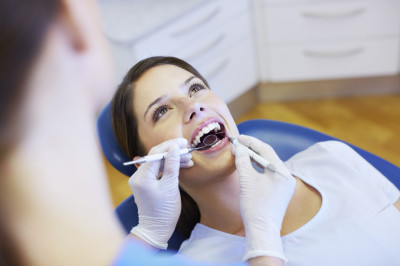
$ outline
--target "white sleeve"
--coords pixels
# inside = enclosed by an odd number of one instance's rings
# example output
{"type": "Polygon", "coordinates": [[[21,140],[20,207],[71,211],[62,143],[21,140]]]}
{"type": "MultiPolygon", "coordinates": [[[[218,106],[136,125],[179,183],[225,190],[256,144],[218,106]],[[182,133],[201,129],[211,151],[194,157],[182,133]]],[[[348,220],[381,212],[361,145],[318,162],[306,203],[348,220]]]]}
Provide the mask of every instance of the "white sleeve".
{"type": "Polygon", "coordinates": [[[394,185],[383,175],[374,167],[354,150],[349,146],[339,141],[328,141],[324,142],[319,143],[326,147],[330,152],[334,152],[336,156],[350,164],[358,170],[367,180],[373,184],[382,191],[388,198],[391,203],[395,203],[399,199],[400,195],[399,189],[394,185]]]}

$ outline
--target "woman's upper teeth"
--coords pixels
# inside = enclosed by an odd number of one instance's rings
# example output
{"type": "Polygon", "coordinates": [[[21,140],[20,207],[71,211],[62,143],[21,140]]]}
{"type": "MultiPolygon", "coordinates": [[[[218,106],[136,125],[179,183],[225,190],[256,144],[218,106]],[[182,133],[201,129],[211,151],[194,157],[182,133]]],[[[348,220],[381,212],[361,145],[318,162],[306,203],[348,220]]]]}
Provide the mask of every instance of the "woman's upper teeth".
{"type": "Polygon", "coordinates": [[[195,138],[193,139],[192,144],[193,147],[197,146],[200,142],[200,138],[205,134],[207,134],[212,131],[217,132],[221,129],[221,128],[218,122],[213,122],[204,127],[200,130],[199,131],[195,138]]]}

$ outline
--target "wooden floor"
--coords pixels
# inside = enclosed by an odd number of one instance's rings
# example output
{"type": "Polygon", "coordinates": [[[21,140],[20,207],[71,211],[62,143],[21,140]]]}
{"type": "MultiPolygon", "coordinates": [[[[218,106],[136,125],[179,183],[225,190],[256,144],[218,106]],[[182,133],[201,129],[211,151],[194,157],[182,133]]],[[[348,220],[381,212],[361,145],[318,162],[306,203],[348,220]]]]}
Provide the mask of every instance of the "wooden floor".
{"type": "MultiPolygon", "coordinates": [[[[317,100],[275,103],[266,103],[257,105],[247,113],[237,119],[238,123],[246,120],[259,118],[272,119],[296,124],[308,127],[328,134],[351,143],[375,154],[399,166],[400,166],[400,95],[389,96],[369,96],[339,99],[317,100]]],[[[118,172],[106,162],[106,165],[114,204],[116,205],[131,194],[127,181],[129,179],[118,172]]]]}

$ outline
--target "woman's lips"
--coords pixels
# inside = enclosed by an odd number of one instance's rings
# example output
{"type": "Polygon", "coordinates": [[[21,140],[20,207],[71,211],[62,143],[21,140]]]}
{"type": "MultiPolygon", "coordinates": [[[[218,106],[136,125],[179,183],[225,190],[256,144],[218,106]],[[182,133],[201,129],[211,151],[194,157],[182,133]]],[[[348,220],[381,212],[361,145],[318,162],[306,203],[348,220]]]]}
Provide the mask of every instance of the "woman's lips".
{"type": "Polygon", "coordinates": [[[189,138],[190,144],[192,144],[194,139],[198,134],[200,130],[201,130],[208,125],[214,122],[217,122],[219,124],[224,126],[224,125],[219,119],[215,118],[209,118],[202,122],[197,126],[190,139],[189,138]]]}
{"type": "Polygon", "coordinates": [[[226,145],[231,144],[226,136],[224,138],[218,141],[216,146],[210,148],[208,149],[195,151],[204,154],[208,154],[212,153],[217,152],[223,149],[226,145]]]}

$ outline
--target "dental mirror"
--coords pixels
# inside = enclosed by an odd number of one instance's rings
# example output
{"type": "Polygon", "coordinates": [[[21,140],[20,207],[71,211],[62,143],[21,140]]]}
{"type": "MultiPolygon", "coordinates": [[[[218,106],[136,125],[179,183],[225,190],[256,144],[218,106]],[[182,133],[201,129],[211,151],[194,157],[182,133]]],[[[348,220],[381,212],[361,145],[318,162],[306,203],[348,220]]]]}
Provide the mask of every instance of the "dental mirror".
{"type": "Polygon", "coordinates": [[[202,141],[204,145],[208,146],[212,146],[213,145],[218,141],[218,137],[217,136],[213,134],[214,135],[209,135],[205,137],[203,141],[202,141]]]}
{"type": "Polygon", "coordinates": [[[208,135],[203,139],[202,144],[204,144],[205,145],[200,147],[194,148],[191,149],[198,150],[205,150],[209,148],[213,145],[218,141],[218,137],[214,134],[210,134],[212,135],[208,135]]]}

